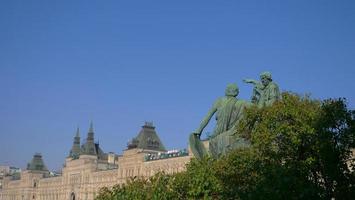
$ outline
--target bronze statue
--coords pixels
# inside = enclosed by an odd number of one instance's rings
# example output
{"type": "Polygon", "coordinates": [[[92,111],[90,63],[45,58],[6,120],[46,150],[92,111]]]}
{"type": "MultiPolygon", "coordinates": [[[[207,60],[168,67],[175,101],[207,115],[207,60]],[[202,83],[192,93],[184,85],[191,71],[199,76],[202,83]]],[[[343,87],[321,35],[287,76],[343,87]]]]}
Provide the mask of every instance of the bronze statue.
{"type": "Polygon", "coordinates": [[[244,144],[244,142],[237,142],[237,139],[235,135],[236,130],[236,126],[243,115],[244,109],[251,103],[235,98],[239,94],[239,90],[236,84],[229,84],[225,91],[225,96],[217,99],[214,103],[212,107],[202,121],[199,128],[190,135],[190,146],[193,153],[197,158],[201,158],[206,155],[210,153],[212,157],[217,158],[225,154],[232,149],[237,145],[239,146],[244,144]],[[216,112],[216,126],[212,134],[209,139],[209,153],[202,143],[200,139],[203,130],[207,125],[212,117],[216,112]]]}
{"type": "MultiPolygon", "coordinates": [[[[229,84],[225,91],[225,97],[218,98],[214,103],[212,107],[202,121],[199,128],[190,135],[189,141],[191,150],[195,157],[199,159],[209,154],[214,158],[218,158],[233,149],[249,146],[249,141],[239,136],[236,132],[237,125],[243,116],[245,108],[253,104],[249,102],[241,100],[236,98],[239,93],[239,90],[236,84],[229,84]],[[212,134],[208,139],[208,150],[203,144],[200,138],[204,128],[205,128],[214,114],[216,115],[216,126],[212,134]]],[[[263,72],[260,76],[260,82],[252,79],[245,79],[244,82],[253,84],[254,86],[252,98],[252,103],[261,108],[270,105],[281,98],[278,85],[272,81],[271,72],[263,72]]]]}
{"type": "Polygon", "coordinates": [[[280,99],[280,93],[278,85],[274,82],[272,80],[271,73],[269,72],[262,72],[260,76],[261,81],[260,82],[252,79],[244,79],[243,81],[246,83],[250,83],[254,85],[253,93],[251,101],[260,108],[262,107],[271,105],[276,101],[280,99]]]}

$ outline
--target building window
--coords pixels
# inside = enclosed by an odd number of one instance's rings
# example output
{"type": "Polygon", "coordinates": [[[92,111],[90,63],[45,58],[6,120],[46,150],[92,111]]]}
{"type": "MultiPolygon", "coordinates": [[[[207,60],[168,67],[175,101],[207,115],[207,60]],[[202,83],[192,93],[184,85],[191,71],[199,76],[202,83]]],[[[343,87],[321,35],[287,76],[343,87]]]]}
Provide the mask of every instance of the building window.
{"type": "Polygon", "coordinates": [[[72,191],[70,200],[75,200],[75,193],[73,192],[72,191]]]}

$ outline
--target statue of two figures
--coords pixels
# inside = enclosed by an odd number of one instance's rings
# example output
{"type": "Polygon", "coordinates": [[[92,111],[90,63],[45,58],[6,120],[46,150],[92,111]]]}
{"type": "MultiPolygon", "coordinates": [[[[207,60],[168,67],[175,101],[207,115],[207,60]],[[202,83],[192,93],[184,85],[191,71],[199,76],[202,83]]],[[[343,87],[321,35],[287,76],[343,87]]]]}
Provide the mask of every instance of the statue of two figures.
{"type": "Polygon", "coordinates": [[[198,129],[197,129],[189,136],[189,143],[191,150],[195,157],[199,159],[204,156],[209,155],[217,159],[231,150],[245,147],[249,145],[249,141],[241,137],[240,138],[236,132],[236,128],[240,120],[242,119],[245,109],[253,104],[259,107],[269,106],[274,102],[280,99],[280,94],[279,87],[272,80],[271,73],[267,72],[263,72],[260,76],[260,82],[255,80],[249,79],[244,80],[245,83],[250,83],[254,85],[253,94],[250,102],[238,99],[239,89],[236,84],[229,84],[225,91],[225,96],[217,99],[201,123],[198,129]],[[200,138],[204,128],[205,128],[214,114],[216,117],[216,126],[213,132],[208,139],[208,149],[203,143],[200,138]]]}

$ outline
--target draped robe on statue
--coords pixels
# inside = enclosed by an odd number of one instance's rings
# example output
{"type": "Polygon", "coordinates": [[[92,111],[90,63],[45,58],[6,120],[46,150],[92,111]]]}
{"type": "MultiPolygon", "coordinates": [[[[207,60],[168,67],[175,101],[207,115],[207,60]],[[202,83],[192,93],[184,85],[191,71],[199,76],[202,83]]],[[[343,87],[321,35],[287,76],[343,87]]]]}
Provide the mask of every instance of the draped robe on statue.
{"type": "MultiPolygon", "coordinates": [[[[218,98],[202,122],[200,128],[195,131],[195,133],[201,133],[212,117],[216,112],[216,126],[212,134],[209,139],[209,152],[212,157],[217,158],[225,154],[232,149],[246,145],[245,140],[236,136],[236,127],[239,121],[243,115],[244,110],[249,104],[248,102],[238,99],[234,97],[227,96],[227,97],[218,98]]],[[[192,151],[197,158],[201,158],[208,154],[208,150],[204,146],[200,139],[198,134],[190,134],[190,146],[192,151]]]]}

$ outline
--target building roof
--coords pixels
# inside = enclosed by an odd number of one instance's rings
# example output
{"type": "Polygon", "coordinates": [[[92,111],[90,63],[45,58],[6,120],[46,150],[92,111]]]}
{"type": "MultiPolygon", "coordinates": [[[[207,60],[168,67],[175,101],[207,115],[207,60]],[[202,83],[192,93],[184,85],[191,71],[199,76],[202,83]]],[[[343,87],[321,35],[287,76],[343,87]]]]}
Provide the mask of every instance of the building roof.
{"type": "Polygon", "coordinates": [[[90,125],[86,140],[87,141],[83,144],[82,145],[80,151],[80,155],[93,155],[98,157],[98,159],[103,159],[103,160],[107,159],[107,153],[106,155],[100,147],[99,144],[94,142],[94,131],[93,124],[91,121],[90,125]]]}
{"type": "Polygon", "coordinates": [[[152,150],[161,151],[166,151],[165,147],[164,146],[156,132],[152,122],[145,122],[145,124],[142,128],[137,137],[133,138],[129,144],[127,145],[128,149],[136,148],[152,150]]]}
{"type": "Polygon", "coordinates": [[[44,171],[48,171],[48,170],[43,161],[42,156],[40,153],[36,153],[33,157],[30,163],[28,163],[27,168],[27,170],[31,170],[44,171]]]}

